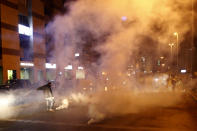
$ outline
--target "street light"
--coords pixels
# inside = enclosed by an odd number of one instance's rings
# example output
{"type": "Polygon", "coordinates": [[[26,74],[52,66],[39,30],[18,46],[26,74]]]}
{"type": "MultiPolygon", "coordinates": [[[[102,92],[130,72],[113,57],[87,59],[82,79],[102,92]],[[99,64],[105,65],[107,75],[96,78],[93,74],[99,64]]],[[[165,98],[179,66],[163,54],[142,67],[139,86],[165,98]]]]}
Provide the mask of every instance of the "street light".
{"type": "Polygon", "coordinates": [[[172,51],[174,44],[175,43],[169,43],[169,45],[171,49],[171,61],[172,59],[172,53],[173,49],[172,51]]]}
{"type": "Polygon", "coordinates": [[[75,53],[75,57],[79,57],[81,55],[79,53],[75,53]]]}
{"type": "MultiPolygon", "coordinates": [[[[172,53],[173,49],[172,51],[174,44],[175,43],[169,43],[169,45],[171,49],[171,63],[172,61],[172,57],[173,59],[172,53]]],[[[170,67],[171,67],[171,66],[170,65],[170,67]]]]}
{"type": "Polygon", "coordinates": [[[176,42],[177,54],[177,70],[178,68],[178,61],[179,63],[178,57],[179,45],[179,34],[176,32],[174,32],[174,36],[176,36],[176,42]]]}
{"type": "Polygon", "coordinates": [[[127,17],[126,16],[122,16],[121,19],[122,21],[126,21],[127,19],[127,17]]]}
{"type": "Polygon", "coordinates": [[[159,58],[164,59],[164,57],[162,56],[159,58]]]}
{"type": "Polygon", "coordinates": [[[103,71],[102,74],[103,76],[107,74],[107,73],[103,71]]]}
{"type": "Polygon", "coordinates": [[[192,2],[192,36],[191,49],[191,60],[190,58],[191,64],[191,76],[193,76],[193,53],[194,39],[194,0],[190,1],[192,2]]]}

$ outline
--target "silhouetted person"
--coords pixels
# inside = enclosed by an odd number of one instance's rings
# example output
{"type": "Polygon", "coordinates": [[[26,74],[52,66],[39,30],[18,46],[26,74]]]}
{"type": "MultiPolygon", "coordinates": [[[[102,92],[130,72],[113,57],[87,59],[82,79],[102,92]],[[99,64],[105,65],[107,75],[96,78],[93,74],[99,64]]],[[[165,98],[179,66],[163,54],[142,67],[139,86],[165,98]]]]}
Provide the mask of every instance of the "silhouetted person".
{"type": "Polygon", "coordinates": [[[176,82],[177,82],[175,75],[172,75],[171,79],[172,89],[174,91],[176,86],[176,82]]]}
{"type": "Polygon", "coordinates": [[[43,90],[44,95],[45,97],[47,109],[47,111],[53,111],[54,101],[54,99],[51,87],[51,82],[47,83],[47,84],[42,86],[37,89],[39,90],[43,90]]]}

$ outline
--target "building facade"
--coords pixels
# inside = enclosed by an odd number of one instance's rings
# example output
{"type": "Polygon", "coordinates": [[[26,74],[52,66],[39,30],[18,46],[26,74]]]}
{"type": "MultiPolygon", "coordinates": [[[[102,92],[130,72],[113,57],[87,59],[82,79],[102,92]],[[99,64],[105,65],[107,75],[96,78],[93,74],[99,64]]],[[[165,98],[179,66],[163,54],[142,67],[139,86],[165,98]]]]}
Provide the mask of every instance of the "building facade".
{"type": "Polygon", "coordinates": [[[31,82],[37,82],[45,79],[46,73],[45,65],[46,61],[46,57],[45,35],[44,30],[45,26],[44,7],[44,2],[40,0],[0,0],[0,37],[1,35],[0,44],[0,83],[4,83],[8,80],[15,79],[30,79],[31,82]]]}

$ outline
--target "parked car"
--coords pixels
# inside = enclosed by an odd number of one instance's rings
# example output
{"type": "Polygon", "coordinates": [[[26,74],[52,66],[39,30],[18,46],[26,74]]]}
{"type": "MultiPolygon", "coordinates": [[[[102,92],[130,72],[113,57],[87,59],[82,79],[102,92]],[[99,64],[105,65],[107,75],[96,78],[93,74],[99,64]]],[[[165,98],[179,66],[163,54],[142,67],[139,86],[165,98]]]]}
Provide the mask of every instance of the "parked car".
{"type": "Polygon", "coordinates": [[[3,91],[3,93],[9,90],[9,88],[8,88],[4,85],[0,85],[0,93],[2,93],[3,91]]]}
{"type": "Polygon", "coordinates": [[[18,89],[27,88],[31,88],[32,86],[31,82],[29,80],[23,79],[16,79],[14,80],[8,80],[5,85],[2,85],[2,88],[11,89],[18,89]]]}

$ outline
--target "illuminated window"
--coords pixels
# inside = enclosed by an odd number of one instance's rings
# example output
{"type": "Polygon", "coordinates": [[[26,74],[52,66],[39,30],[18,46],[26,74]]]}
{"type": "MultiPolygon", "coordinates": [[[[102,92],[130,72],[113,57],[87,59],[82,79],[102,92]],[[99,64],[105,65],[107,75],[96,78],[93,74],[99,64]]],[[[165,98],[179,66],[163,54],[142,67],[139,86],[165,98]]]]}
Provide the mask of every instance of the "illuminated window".
{"type": "Polygon", "coordinates": [[[45,66],[47,69],[55,69],[56,68],[56,64],[46,63],[45,66]]]}
{"type": "Polygon", "coordinates": [[[79,57],[81,55],[79,53],[75,53],[75,57],[79,57]]]}
{"type": "Polygon", "coordinates": [[[20,65],[22,66],[33,67],[35,65],[33,63],[27,62],[21,62],[20,65]]]}
{"type": "Polygon", "coordinates": [[[21,79],[30,79],[30,71],[27,69],[26,68],[22,68],[20,72],[20,75],[21,79]]]}
{"type": "Polygon", "coordinates": [[[42,70],[38,70],[37,74],[38,72],[37,77],[38,81],[43,81],[44,80],[43,71],[42,70]]]}
{"type": "Polygon", "coordinates": [[[8,70],[7,72],[8,76],[8,80],[11,80],[16,79],[16,70],[8,70]]]}
{"type": "Polygon", "coordinates": [[[188,71],[186,69],[182,69],[181,72],[182,73],[186,73],[188,71]]]}
{"type": "Polygon", "coordinates": [[[76,70],[76,79],[85,79],[85,71],[83,70],[76,70]]]}
{"type": "Polygon", "coordinates": [[[25,25],[18,24],[18,28],[19,34],[28,35],[26,36],[31,36],[32,34],[30,27],[24,26],[25,25]]]}
{"type": "Polygon", "coordinates": [[[64,68],[64,69],[68,70],[72,70],[72,65],[69,65],[64,68]]]}
{"type": "Polygon", "coordinates": [[[78,70],[83,70],[84,69],[81,65],[80,67],[79,65],[78,70]]]}

